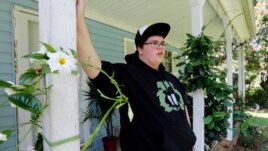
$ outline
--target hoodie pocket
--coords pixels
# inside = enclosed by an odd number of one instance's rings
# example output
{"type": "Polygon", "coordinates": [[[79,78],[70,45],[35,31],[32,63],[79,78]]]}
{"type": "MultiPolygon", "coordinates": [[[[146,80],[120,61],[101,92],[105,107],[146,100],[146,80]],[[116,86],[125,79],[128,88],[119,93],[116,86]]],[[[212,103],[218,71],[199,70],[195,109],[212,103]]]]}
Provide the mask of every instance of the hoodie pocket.
{"type": "Polygon", "coordinates": [[[187,125],[183,123],[182,125],[170,126],[165,127],[164,130],[164,138],[162,148],[163,151],[188,151],[192,150],[196,140],[196,137],[191,128],[187,125]]]}

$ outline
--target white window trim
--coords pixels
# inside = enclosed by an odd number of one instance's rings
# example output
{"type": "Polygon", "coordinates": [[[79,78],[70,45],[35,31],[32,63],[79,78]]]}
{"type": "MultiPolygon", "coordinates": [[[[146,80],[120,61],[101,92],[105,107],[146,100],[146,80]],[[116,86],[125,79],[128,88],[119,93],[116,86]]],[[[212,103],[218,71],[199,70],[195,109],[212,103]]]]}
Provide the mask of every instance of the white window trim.
{"type": "Polygon", "coordinates": [[[179,62],[178,59],[173,59],[179,55],[179,53],[175,51],[172,51],[172,74],[177,77],[179,76],[178,70],[180,69],[176,66],[178,63],[179,62]]]}
{"type": "MultiPolygon", "coordinates": [[[[19,74],[23,74],[21,73],[29,67],[29,65],[27,59],[22,59],[22,56],[26,55],[26,51],[24,50],[29,50],[28,39],[24,37],[28,37],[29,32],[26,26],[28,25],[28,21],[33,21],[38,22],[37,12],[32,11],[22,7],[16,6],[15,5],[13,10],[14,16],[14,43],[15,62],[16,79],[16,83],[18,83],[19,79],[19,74]]],[[[18,137],[19,149],[20,151],[27,150],[31,149],[33,147],[36,140],[35,134],[38,130],[36,128],[32,129],[31,130],[28,134],[27,133],[31,127],[31,125],[27,125],[19,127],[18,128],[18,137]],[[26,134],[27,136],[25,137],[26,134]]],[[[17,108],[17,124],[19,125],[24,123],[29,122],[30,118],[31,118],[31,114],[23,109],[17,108]]]]}
{"type": "Polygon", "coordinates": [[[130,54],[135,52],[136,50],[136,48],[134,40],[126,37],[124,37],[124,55],[130,54]],[[131,46],[126,46],[129,44],[133,45],[131,46]],[[128,47],[131,47],[129,51],[128,48],[128,47]]]}

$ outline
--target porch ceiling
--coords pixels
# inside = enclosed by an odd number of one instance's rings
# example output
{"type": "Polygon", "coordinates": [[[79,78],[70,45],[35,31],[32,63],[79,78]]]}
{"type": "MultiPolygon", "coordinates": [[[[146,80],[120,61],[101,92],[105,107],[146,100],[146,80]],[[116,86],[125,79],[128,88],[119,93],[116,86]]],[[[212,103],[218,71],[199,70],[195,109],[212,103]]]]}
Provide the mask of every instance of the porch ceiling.
{"type": "Polygon", "coordinates": [[[219,3],[222,7],[225,13],[229,20],[233,20],[232,23],[233,26],[238,35],[240,40],[244,40],[255,35],[256,30],[255,28],[254,9],[253,3],[252,1],[244,0],[219,0],[219,3]]]}
{"type": "MultiPolygon", "coordinates": [[[[87,8],[86,16],[98,21],[114,26],[121,29],[135,33],[138,28],[142,25],[157,22],[166,22],[171,25],[171,29],[170,33],[167,38],[167,41],[173,45],[181,46],[185,43],[186,37],[186,33],[191,33],[191,8],[189,0],[127,0],[86,0],[87,8]]],[[[230,20],[242,12],[246,12],[236,18],[232,23],[233,26],[238,38],[242,40],[246,39],[252,36],[255,31],[254,21],[253,16],[253,6],[251,0],[211,0],[206,2],[204,9],[204,26],[216,16],[221,16],[219,9],[223,10],[227,15],[230,20]]],[[[223,32],[222,20],[218,19],[214,25],[209,28],[209,35],[217,38],[223,32]]]]}

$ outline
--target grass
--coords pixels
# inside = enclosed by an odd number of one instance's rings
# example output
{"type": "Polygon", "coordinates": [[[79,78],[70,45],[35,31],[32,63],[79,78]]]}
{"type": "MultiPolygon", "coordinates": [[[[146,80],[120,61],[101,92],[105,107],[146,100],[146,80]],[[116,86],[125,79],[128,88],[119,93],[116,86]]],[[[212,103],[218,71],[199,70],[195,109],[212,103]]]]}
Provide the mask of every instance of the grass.
{"type": "Polygon", "coordinates": [[[253,117],[249,119],[250,124],[262,126],[267,126],[268,128],[268,112],[249,112],[251,111],[247,112],[250,113],[253,117]]]}
{"type": "Polygon", "coordinates": [[[251,132],[249,136],[247,137],[243,137],[241,147],[245,147],[244,149],[248,148],[249,150],[260,151],[268,151],[268,110],[266,109],[255,112],[253,111],[248,111],[246,112],[253,116],[249,119],[248,118],[249,123],[255,130],[255,131],[251,129],[249,132],[251,132]]]}

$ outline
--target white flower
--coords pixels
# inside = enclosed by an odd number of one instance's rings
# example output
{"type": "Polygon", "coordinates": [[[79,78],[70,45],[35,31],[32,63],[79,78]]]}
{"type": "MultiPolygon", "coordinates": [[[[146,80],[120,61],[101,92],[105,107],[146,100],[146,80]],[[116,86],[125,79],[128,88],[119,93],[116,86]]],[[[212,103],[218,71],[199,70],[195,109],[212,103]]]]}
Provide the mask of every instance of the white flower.
{"type": "MultiPolygon", "coordinates": [[[[7,94],[9,96],[16,93],[16,92],[9,88],[5,88],[5,91],[7,94]]],[[[15,105],[14,104],[10,102],[11,103],[11,107],[15,108],[17,106],[15,105]]],[[[13,85],[16,85],[12,82],[10,81],[6,81],[9,83],[13,85]]]]}
{"type": "MultiPolygon", "coordinates": [[[[5,88],[5,93],[6,91],[7,95],[11,95],[15,93],[15,91],[13,91],[13,90],[9,88],[5,88]]],[[[9,81],[6,82],[14,86],[15,84],[13,82],[9,81]]]]}
{"type": "Polygon", "coordinates": [[[77,62],[75,58],[71,55],[69,55],[61,51],[56,51],[58,52],[52,53],[48,52],[47,54],[49,58],[49,60],[47,62],[51,70],[51,72],[57,71],[62,74],[70,74],[73,72],[71,71],[76,71],[76,62],[77,62]]]}
{"type": "Polygon", "coordinates": [[[7,135],[6,135],[2,133],[0,133],[0,141],[7,141],[7,135]]]}

